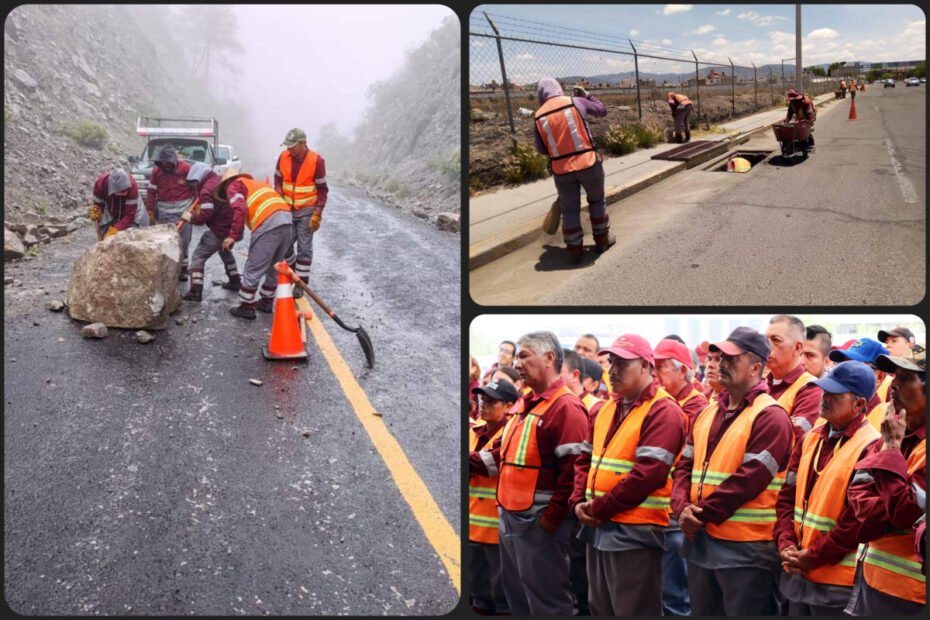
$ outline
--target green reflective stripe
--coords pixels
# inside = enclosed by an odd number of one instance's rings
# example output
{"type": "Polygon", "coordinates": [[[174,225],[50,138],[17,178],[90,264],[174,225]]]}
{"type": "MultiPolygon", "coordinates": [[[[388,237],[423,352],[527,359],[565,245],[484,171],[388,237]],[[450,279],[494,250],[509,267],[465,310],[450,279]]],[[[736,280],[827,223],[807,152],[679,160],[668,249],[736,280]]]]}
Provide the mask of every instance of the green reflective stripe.
{"type": "Polygon", "coordinates": [[[866,552],[864,563],[875,565],[900,575],[923,581],[926,579],[920,571],[920,563],[897,556],[869,547],[866,552]]]}
{"type": "Polygon", "coordinates": [[[598,469],[602,469],[619,473],[627,473],[632,471],[635,462],[603,457],[593,457],[591,467],[598,469]]]}
{"type": "Polygon", "coordinates": [[[295,190],[302,193],[312,192],[316,192],[316,185],[314,184],[306,186],[296,186],[290,183],[282,182],[282,189],[289,190],[295,190]]]}
{"type": "Polygon", "coordinates": [[[810,512],[805,515],[799,507],[795,507],[794,514],[794,521],[802,524],[802,526],[820,531],[827,532],[831,531],[836,525],[836,521],[827,517],[823,517],[810,512]]]}
{"type": "MultiPolygon", "coordinates": [[[[649,496],[640,504],[636,508],[656,509],[663,510],[670,508],[670,498],[666,498],[655,496],[649,496]]],[[[591,489],[586,489],[586,499],[588,500],[605,495],[608,492],[595,490],[592,495],[591,489]]]]}
{"type": "Polygon", "coordinates": [[[775,477],[772,481],[766,488],[766,490],[774,491],[778,491],[782,488],[786,481],[786,478],[781,478],[775,477]]]}
{"type": "Polygon", "coordinates": [[[838,565],[842,566],[856,568],[856,554],[857,553],[853,552],[844,557],[838,564],[838,565]]]}
{"type": "Polygon", "coordinates": [[[497,518],[487,517],[477,515],[469,514],[469,524],[477,526],[495,529],[499,529],[499,521],[497,518]]]}
{"type": "Polygon", "coordinates": [[[261,188],[249,197],[247,201],[247,207],[251,210],[252,205],[261,201],[261,203],[249,219],[249,226],[250,230],[254,230],[255,223],[260,221],[260,217],[266,210],[279,201],[286,206],[286,204],[274,190],[270,188],[261,188]]]}
{"type": "Polygon", "coordinates": [[[469,496],[484,499],[496,499],[496,488],[492,487],[481,487],[469,486],[469,496]]]}
{"type": "Polygon", "coordinates": [[[776,520],[776,514],[775,509],[753,509],[739,508],[727,521],[737,522],[756,523],[774,523],[776,520]]]}
{"type": "Polygon", "coordinates": [[[585,497],[587,501],[589,501],[594,498],[594,494],[593,496],[591,489],[586,489],[585,497]]]}
{"type": "MultiPolygon", "coordinates": [[[[713,471],[707,471],[704,475],[704,484],[718,486],[733,474],[713,471]]],[[[773,491],[779,491],[785,483],[785,477],[775,477],[766,488],[766,490],[773,491]]],[[[701,481],[701,473],[693,469],[691,477],[692,484],[699,484],[701,481]]]]}
{"type": "Polygon", "coordinates": [[[515,466],[524,466],[526,463],[526,453],[532,424],[535,423],[535,418],[531,416],[528,416],[524,423],[519,442],[515,462],[515,466]]]}

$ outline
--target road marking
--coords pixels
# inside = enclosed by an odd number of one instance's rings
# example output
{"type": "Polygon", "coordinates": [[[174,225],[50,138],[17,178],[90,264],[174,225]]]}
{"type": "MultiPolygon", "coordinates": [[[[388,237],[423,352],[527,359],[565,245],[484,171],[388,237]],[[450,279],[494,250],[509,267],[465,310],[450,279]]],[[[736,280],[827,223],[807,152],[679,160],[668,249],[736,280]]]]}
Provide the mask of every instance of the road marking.
{"type": "Polygon", "coordinates": [[[894,148],[892,142],[889,138],[885,138],[886,147],[889,153],[896,176],[904,198],[905,203],[917,203],[917,195],[912,183],[904,174],[902,165],[896,157],[894,148]]]}
{"type": "Polygon", "coordinates": [[[460,539],[439,508],[427,487],[405,455],[400,445],[387,427],[382,418],[373,414],[374,408],[312,308],[306,298],[295,299],[300,311],[310,312],[311,316],[306,322],[356,414],[388,468],[398,488],[445,567],[448,576],[457,593],[461,595],[460,584],[460,539]]]}

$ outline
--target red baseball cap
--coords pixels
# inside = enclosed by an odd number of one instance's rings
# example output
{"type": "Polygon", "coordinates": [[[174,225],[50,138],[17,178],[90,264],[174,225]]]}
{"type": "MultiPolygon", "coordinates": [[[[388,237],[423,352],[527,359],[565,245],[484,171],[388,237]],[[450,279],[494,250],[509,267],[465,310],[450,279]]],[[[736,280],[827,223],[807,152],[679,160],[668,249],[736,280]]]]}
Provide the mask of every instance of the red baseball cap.
{"type": "Polygon", "coordinates": [[[639,358],[647,360],[650,364],[655,365],[653,350],[647,341],[639,335],[631,334],[625,334],[618,337],[609,348],[604,348],[599,350],[599,354],[606,353],[612,353],[624,359],[637,359],[639,358]]]}
{"type": "Polygon", "coordinates": [[[659,342],[654,351],[654,357],[656,360],[663,359],[673,359],[678,361],[693,370],[694,365],[693,360],[688,347],[684,344],[672,339],[664,339],[659,342]]]}
{"type": "Polygon", "coordinates": [[[850,346],[854,344],[858,339],[852,339],[847,341],[841,345],[831,347],[831,350],[848,350],[850,346]]]}

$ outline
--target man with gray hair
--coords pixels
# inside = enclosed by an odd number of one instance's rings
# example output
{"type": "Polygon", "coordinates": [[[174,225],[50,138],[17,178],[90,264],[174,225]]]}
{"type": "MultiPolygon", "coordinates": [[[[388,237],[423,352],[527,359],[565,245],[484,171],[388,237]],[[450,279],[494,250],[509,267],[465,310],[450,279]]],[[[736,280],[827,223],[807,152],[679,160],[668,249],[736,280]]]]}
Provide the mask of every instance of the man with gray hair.
{"type": "Polygon", "coordinates": [[[93,204],[87,216],[97,224],[98,238],[106,238],[131,227],[147,226],[149,222],[146,211],[138,207],[138,188],[136,182],[125,170],[118,168],[110,172],[105,172],[98,177],[93,186],[93,204]]]}
{"type": "Polygon", "coordinates": [[[485,459],[470,459],[471,472],[483,475],[498,470],[497,500],[500,507],[500,529],[501,571],[504,589],[512,615],[571,615],[573,610],[570,580],[569,540],[572,524],[567,507],[573,484],[574,464],[580,452],[587,431],[587,415],[581,402],[569,389],[560,376],[563,359],[561,346],[555,334],[543,331],[525,334],[518,342],[516,365],[524,384],[531,390],[517,401],[498,448],[482,454],[485,459]]]}
{"type": "Polygon", "coordinates": [[[823,392],[821,388],[810,382],[815,379],[814,375],[806,371],[802,363],[802,355],[806,338],[806,331],[802,321],[795,316],[787,315],[776,315],[770,319],[766,334],[771,350],[766,361],[769,372],[767,379],[770,394],[788,412],[795,429],[796,438],[800,440],[813,426],[819,418],[820,404],[823,392]]]}

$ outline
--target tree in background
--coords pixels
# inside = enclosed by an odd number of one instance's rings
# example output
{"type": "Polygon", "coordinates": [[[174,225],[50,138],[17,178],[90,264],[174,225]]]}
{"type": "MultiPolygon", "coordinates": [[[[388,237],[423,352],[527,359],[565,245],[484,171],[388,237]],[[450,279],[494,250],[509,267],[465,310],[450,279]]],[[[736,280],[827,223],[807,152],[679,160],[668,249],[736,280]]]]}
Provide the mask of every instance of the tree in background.
{"type": "Polygon", "coordinates": [[[336,171],[344,170],[347,162],[351,155],[352,145],[350,138],[340,132],[335,123],[330,122],[323,125],[319,131],[319,138],[314,142],[312,147],[319,152],[325,154],[327,164],[327,168],[336,171]]]}
{"type": "Polygon", "coordinates": [[[821,67],[813,66],[805,69],[806,72],[815,76],[819,76],[822,77],[827,75],[826,70],[821,67]]]}
{"type": "Polygon", "coordinates": [[[225,5],[185,5],[181,10],[181,18],[179,22],[183,31],[186,35],[184,39],[188,43],[184,47],[188,52],[192,71],[209,89],[211,69],[218,67],[234,69],[233,57],[242,54],[245,50],[238,38],[238,22],[231,6],[225,5]]]}

